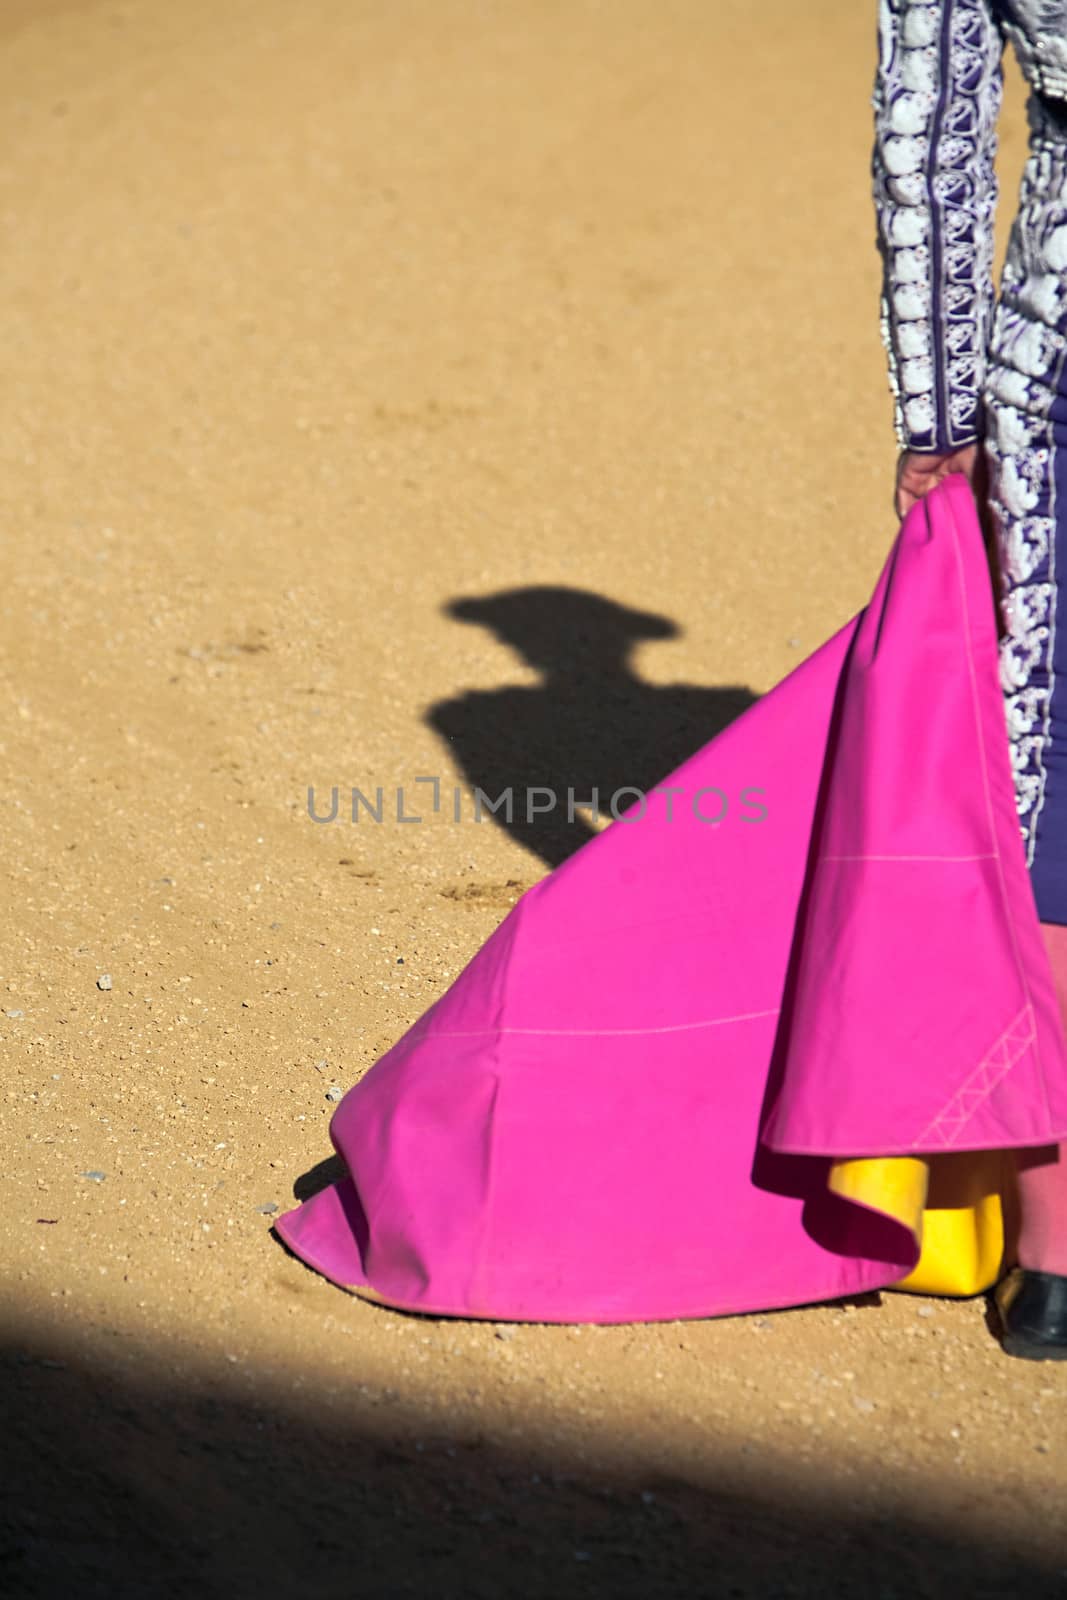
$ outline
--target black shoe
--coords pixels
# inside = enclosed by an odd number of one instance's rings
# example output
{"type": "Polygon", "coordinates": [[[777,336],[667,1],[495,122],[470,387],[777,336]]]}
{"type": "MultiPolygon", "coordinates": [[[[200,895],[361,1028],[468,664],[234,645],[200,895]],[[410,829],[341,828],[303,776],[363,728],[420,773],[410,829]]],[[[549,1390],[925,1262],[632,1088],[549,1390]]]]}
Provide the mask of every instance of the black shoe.
{"type": "Polygon", "coordinates": [[[1002,1348],[1011,1356],[1033,1360],[1067,1360],[1067,1276],[1017,1267],[996,1287],[994,1297],[1002,1328],[1002,1348]]]}

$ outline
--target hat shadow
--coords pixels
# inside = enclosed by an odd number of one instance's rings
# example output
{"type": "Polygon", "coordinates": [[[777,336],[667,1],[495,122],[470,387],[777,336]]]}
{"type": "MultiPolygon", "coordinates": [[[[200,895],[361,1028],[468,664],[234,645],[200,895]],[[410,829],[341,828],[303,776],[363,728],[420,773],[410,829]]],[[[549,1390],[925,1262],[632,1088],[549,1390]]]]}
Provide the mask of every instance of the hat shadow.
{"type": "Polygon", "coordinates": [[[539,683],[467,691],[432,704],[425,720],[443,740],[473,790],[481,790],[490,803],[509,790],[513,805],[483,810],[521,846],[554,869],[601,830],[582,809],[568,810],[568,797],[578,809],[596,794],[600,817],[609,820],[634,802],[633,789],[647,792],[756,702],[757,697],[748,687],[650,683],[635,672],[631,657],[640,641],[676,639],[683,630],[670,618],[624,605],[592,592],[564,586],[543,585],[508,589],[481,597],[456,597],[442,609],[455,621],[483,626],[542,676],[539,683]]]}

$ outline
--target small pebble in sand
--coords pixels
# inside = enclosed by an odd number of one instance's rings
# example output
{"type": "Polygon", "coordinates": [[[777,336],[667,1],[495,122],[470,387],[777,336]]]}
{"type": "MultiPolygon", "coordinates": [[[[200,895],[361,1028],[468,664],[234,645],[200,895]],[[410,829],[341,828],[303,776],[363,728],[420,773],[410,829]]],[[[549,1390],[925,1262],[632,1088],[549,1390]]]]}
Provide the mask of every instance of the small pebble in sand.
{"type": "Polygon", "coordinates": [[[20,1019],[24,1017],[24,1012],[20,1009],[15,1008],[6,1010],[5,1015],[11,1019],[20,1019]]]}
{"type": "Polygon", "coordinates": [[[325,1097],[328,1101],[335,1103],[341,1100],[343,1096],[343,1091],[340,1087],[335,1085],[330,1087],[326,1092],[325,1097]]]}
{"type": "Polygon", "coordinates": [[[79,1173],[80,1176],[96,1183],[100,1183],[105,1180],[106,1175],[103,1171],[92,1169],[79,1173]]]}
{"type": "Polygon", "coordinates": [[[498,1324],[495,1329],[495,1337],[500,1340],[505,1341],[511,1341],[516,1337],[517,1329],[515,1325],[509,1324],[498,1324]]]}
{"type": "Polygon", "coordinates": [[[255,1211],[259,1214],[270,1215],[276,1214],[279,1209],[278,1203],[270,1201],[255,1207],[255,1211]]]}
{"type": "Polygon", "coordinates": [[[99,975],[96,981],[98,989],[102,991],[110,991],[112,988],[112,976],[108,973],[104,973],[99,975]]]}
{"type": "Polygon", "coordinates": [[[786,642],[790,648],[800,648],[801,642],[799,638],[795,637],[789,637],[786,642]]]}

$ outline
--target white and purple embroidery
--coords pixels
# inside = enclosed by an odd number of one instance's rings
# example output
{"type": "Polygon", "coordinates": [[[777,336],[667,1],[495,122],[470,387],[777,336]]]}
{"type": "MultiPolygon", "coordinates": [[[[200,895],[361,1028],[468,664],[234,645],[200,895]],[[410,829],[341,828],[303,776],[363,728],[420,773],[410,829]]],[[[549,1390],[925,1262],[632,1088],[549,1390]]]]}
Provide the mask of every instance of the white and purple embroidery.
{"type": "MultiPolygon", "coordinates": [[[[1020,822],[1029,865],[1034,865],[1039,817],[1047,810],[1051,738],[1067,742],[1067,710],[1051,711],[1054,682],[1066,669],[1056,644],[1057,585],[1065,569],[1057,569],[1057,517],[1065,523],[1067,311],[1067,0],[881,0],[875,94],[874,194],[883,264],[882,322],[901,449],[946,453],[985,438],[999,548],[1005,637],[1001,645],[1001,668],[1020,822]],[[995,127],[1001,103],[1003,38],[1011,39],[1030,89],[1031,149],[994,314],[992,281],[995,127]]],[[[1067,830],[1063,795],[1055,803],[1054,834],[1067,830]]]]}
{"type": "Polygon", "coordinates": [[[879,243],[883,253],[882,334],[889,356],[899,444],[914,451],[947,452],[975,442],[980,435],[980,396],[992,300],[995,126],[1001,99],[1001,35],[984,0],[880,0],[879,63],[874,95],[876,133],[873,172],[879,243]]]}
{"type": "Polygon", "coordinates": [[[1019,211],[1012,230],[995,317],[984,398],[991,483],[991,501],[997,526],[1002,588],[1002,611],[1007,633],[1001,644],[1001,677],[1005,695],[1018,807],[1028,862],[1033,865],[1038,821],[1046,799],[1048,749],[1050,745],[1057,592],[1057,498],[1055,421],[1051,412],[1063,386],[1067,320],[1067,138],[1045,138],[1040,127],[1040,108],[1034,107],[1030,118],[1036,135],[1024,173],[1019,211]]]}

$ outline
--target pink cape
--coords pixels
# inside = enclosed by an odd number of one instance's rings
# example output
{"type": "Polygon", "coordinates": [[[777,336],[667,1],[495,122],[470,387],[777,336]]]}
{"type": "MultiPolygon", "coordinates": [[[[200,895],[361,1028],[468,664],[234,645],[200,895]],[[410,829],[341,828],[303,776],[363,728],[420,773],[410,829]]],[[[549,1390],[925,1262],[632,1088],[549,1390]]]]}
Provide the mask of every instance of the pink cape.
{"type": "Polygon", "coordinates": [[[868,606],[741,717],[663,780],[677,793],[654,792],[527,892],[440,998],[343,1098],[330,1130],[349,1176],[278,1219],[278,1233],[299,1257],[332,1280],[416,1311],[515,1320],[603,1322],[698,1317],[830,1299],[901,1281],[916,1264],[917,1244],[907,1228],[829,1188],[830,1159],[1034,1146],[1067,1138],[1067,1057],[1017,822],[990,579],[971,492],[961,476],[947,478],[903,523],[868,606]],[[756,789],[765,815],[736,805],[741,791],[756,789]],[[702,819],[720,808],[721,790],[733,806],[717,827],[702,819]]]}

